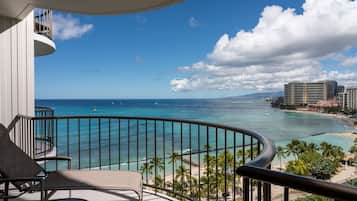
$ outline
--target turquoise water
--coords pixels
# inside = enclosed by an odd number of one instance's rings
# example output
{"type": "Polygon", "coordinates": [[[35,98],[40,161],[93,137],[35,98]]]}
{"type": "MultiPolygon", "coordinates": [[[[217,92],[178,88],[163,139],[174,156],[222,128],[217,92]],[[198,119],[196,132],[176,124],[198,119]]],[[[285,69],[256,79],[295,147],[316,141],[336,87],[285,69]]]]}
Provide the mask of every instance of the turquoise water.
{"type": "MultiPolygon", "coordinates": [[[[269,137],[279,145],[285,145],[289,140],[298,138],[317,143],[325,141],[341,146],[347,151],[353,142],[348,138],[330,135],[310,136],[317,133],[334,133],[351,131],[351,127],[341,120],[325,117],[320,115],[286,112],[270,107],[270,104],[263,100],[253,99],[206,99],[198,100],[182,99],[178,100],[37,100],[35,105],[53,107],[56,116],[71,115],[107,115],[161,117],[195,120],[218,123],[252,130],[269,137]]],[[[143,122],[138,122],[138,128],[135,121],[122,126],[121,133],[129,133],[132,137],[128,139],[128,135],[120,136],[112,133],[118,133],[118,125],[112,125],[111,130],[112,135],[111,142],[117,142],[121,138],[121,147],[116,143],[109,143],[108,130],[108,121],[102,120],[103,133],[106,133],[99,145],[97,136],[98,124],[97,120],[92,120],[92,138],[88,134],[88,123],[82,121],[79,129],[76,121],[70,121],[69,135],[68,135],[65,121],[60,122],[57,149],[59,155],[71,155],[74,159],[74,164],[79,166],[78,158],[81,158],[81,166],[88,166],[97,167],[101,161],[101,167],[109,164],[108,152],[112,153],[110,164],[121,164],[121,169],[127,167],[128,161],[132,161],[130,169],[136,169],[137,160],[141,161],[139,166],[145,161],[146,157],[150,158],[154,156],[152,150],[147,157],[144,149],[145,139],[143,122]],[[140,152],[136,152],[135,136],[139,135],[139,142],[140,152]],[[104,154],[99,160],[99,146],[104,154]],[[139,134],[135,134],[136,129],[140,130],[139,134]],[[131,147],[126,146],[130,140],[131,147]],[[80,130],[80,136],[76,133],[80,130]],[[80,140],[81,146],[77,146],[80,140]],[[90,139],[92,143],[89,148],[90,139]],[[128,157],[128,148],[130,153],[128,157]],[[91,162],[89,156],[91,153],[91,162]]],[[[169,131],[164,137],[161,126],[157,127],[157,142],[166,142],[169,146],[173,141],[175,144],[175,151],[179,151],[181,144],[179,137],[180,128],[177,124],[174,129],[175,137],[172,139],[169,131]]],[[[216,141],[220,148],[224,143],[224,139],[220,138],[216,140],[212,135],[207,141],[204,128],[200,134],[201,142],[209,141],[210,146],[215,145],[216,141]]],[[[192,127],[192,151],[203,149],[205,144],[197,145],[198,136],[196,127],[192,127]]],[[[184,132],[182,146],[184,151],[190,150],[187,133],[188,128],[185,124],[182,128],[184,132]]],[[[164,151],[163,143],[156,143],[158,157],[162,157],[164,152],[169,153],[171,148],[167,146],[164,151]]],[[[154,133],[152,128],[149,132],[148,150],[153,149],[155,143],[150,136],[154,133]]],[[[233,140],[229,134],[227,146],[232,146],[233,140]]],[[[241,138],[236,141],[238,146],[241,142],[241,138]]],[[[214,135],[214,130],[209,132],[214,135]]],[[[196,155],[193,160],[198,160],[196,155]]],[[[170,125],[165,125],[169,129],[170,125]]]]}
{"type": "Polygon", "coordinates": [[[282,141],[309,136],[318,133],[331,133],[351,131],[351,127],[347,123],[340,120],[319,115],[286,112],[270,107],[270,104],[263,100],[241,99],[206,99],[198,100],[181,99],[177,100],[36,100],[37,105],[53,107],[55,110],[55,115],[112,115],[135,116],[163,117],[205,121],[210,122],[217,123],[249,129],[269,137],[275,141],[282,141]]]}

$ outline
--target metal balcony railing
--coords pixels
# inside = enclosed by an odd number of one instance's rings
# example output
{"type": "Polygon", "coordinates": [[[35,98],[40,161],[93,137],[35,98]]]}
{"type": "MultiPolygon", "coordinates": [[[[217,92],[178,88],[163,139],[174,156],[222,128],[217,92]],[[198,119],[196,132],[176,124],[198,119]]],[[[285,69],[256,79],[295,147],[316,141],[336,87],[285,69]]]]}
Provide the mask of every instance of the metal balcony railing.
{"type": "Polygon", "coordinates": [[[52,40],[53,39],[52,16],[52,10],[50,9],[42,9],[36,8],[34,11],[34,32],[45,36],[52,40]]]}
{"type": "MultiPolygon", "coordinates": [[[[54,151],[54,126],[52,121],[48,122],[40,121],[35,125],[34,130],[34,136],[36,140],[35,143],[35,156],[38,157],[49,154],[54,151]]],[[[49,107],[40,106],[36,106],[35,109],[35,117],[53,117],[54,115],[54,109],[53,109],[49,107]]]]}
{"type": "MultiPolygon", "coordinates": [[[[72,167],[76,169],[95,169],[130,170],[143,172],[144,186],[167,194],[180,200],[221,200],[268,201],[272,200],[272,185],[279,185],[283,187],[281,193],[285,201],[290,200],[289,193],[289,188],[330,197],[337,200],[357,200],[357,192],[356,188],[330,183],[316,179],[298,176],[270,170],[270,164],[275,154],[275,147],[269,139],[252,131],[218,124],[195,121],[160,118],[113,116],[91,116],[31,117],[19,116],[9,125],[13,141],[29,155],[35,158],[34,149],[29,145],[37,143],[35,137],[39,131],[36,127],[39,123],[47,129],[48,125],[53,125],[53,145],[56,149],[56,156],[70,156],[72,160],[72,167]]],[[[68,164],[57,162],[47,162],[42,165],[48,170],[66,169],[68,164]]]]}

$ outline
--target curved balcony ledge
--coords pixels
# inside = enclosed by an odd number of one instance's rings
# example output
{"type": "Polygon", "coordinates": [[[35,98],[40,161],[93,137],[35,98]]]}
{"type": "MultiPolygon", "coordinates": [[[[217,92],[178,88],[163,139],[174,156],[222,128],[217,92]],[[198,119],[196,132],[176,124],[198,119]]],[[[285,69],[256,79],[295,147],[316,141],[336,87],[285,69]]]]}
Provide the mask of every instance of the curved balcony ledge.
{"type": "Polygon", "coordinates": [[[0,15],[6,16],[12,18],[23,19],[34,8],[45,8],[57,10],[67,12],[86,14],[105,15],[112,14],[124,14],[128,13],[141,12],[149,10],[157,9],[163,7],[183,1],[183,0],[118,0],[105,0],[107,1],[99,0],[63,0],[59,1],[51,0],[10,0],[0,0],[0,15]]]}
{"type": "Polygon", "coordinates": [[[123,14],[128,13],[139,12],[156,9],[170,5],[176,3],[183,1],[181,0],[138,0],[134,1],[130,0],[120,0],[122,1],[114,0],[109,0],[105,1],[97,0],[68,0],[56,1],[40,0],[36,0],[34,6],[42,8],[49,8],[62,11],[69,12],[87,14],[103,15],[112,14],[123,14]]]}
{"type": "Polygon", "coordinates": [[[56,46],[54,42],[47,37],[43,35],[36,33],[34,33],[34,46],[35,56],[41,56],[48,55],[52,53],[56,50],[56,46]]]}

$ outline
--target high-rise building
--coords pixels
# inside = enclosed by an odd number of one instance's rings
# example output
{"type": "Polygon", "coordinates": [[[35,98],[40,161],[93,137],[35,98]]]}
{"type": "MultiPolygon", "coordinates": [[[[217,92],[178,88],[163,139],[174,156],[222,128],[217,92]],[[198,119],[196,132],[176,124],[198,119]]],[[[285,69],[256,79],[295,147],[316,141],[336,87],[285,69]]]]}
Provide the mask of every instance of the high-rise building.
{"type": "Polygon", "coordinates": [[[336,95],[336,99],[338,106],[343,108],[343,98],[345,91],[345,87],[341,85],[338,85],[337,88],[336,95]]]}
{"type": "Polygon", "coordinates": [[[342,92],[343,94],[345,90],[345,87],[342,85],[338,85],[337,88],[336,94],[337,92],[337,94],[342,92]]]}
{"type": "Polygon", "coordinates": [[[314,82],[290,82],[284,86],[284,105],[300,105],[315,104],[319,101],[324,100],[330,100],[334,98],[337,94],[337,81],[327,80],[326,81],[314,82]]]}
{"type": "Polygon", "coordinates": [[[348,88],[347,88],[344,94],[343,99],[343,107],[344,109],[353,110],[357,110],[357,87],[350,87],[348,88]]]}

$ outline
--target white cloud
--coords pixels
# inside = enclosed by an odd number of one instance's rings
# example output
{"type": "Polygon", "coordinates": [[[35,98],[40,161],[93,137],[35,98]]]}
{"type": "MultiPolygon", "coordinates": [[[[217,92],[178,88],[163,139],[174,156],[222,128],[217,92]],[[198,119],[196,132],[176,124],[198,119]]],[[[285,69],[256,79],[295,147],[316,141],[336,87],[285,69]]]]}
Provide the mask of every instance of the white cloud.
{"type": "Polygon", "coordinates": [[[191,16],[188,21],[189,26],[193,28],[198,27],[200,25],[198,20],[194,17],[191,16]]]}
{"type": "Polygon", "coordinates": [[[53,34],[55,39],[66,40],[74,38],[79,38],[84,34],[92,30],[93,28],[93,24],[81,24],[80,20],[79,19],[72,16],[73,15],[67,14],[55,13],[53,16],[53,34]]]}
{"type": "Polygon", "coordinates": [[[356,56],[350,57],[343,57],[343,59],[341,59],[341,66],[346,67],[353,67],[357,66],[357,54],[356,56]]]}
{"type": "MultiPolygon", "coordinates": [[[[208,61],[201,61],[189,66],[179,67],[179,70],[186,72],[191,70],[190,75],[172,80],[171,85],[174,91],[205,89],[223,89],[242,88],[262,90],[275,89],[282,89],[284,83],[294,80],[311,81],[326,79],[335,79],[344,84],[357,84],[357,73],[346,71],[328,71],[323,69],[320,62],[330,56],[357,45],[357,27],[355,19],[357,19],[357,2],[346,0],[307,0],[303,5],[303,14],[297,14],[294,9],[284,9],[279,6],[269,6],[264,9],[256,26],[250,31],[241,30],[235,36],[230,38],[227,34],[222,35],[216,44],[212,52],[207,55],[208,61]]],[[[351,61],[345,61],[347,65],[356,62],[352,59],[351,61]]]]}

